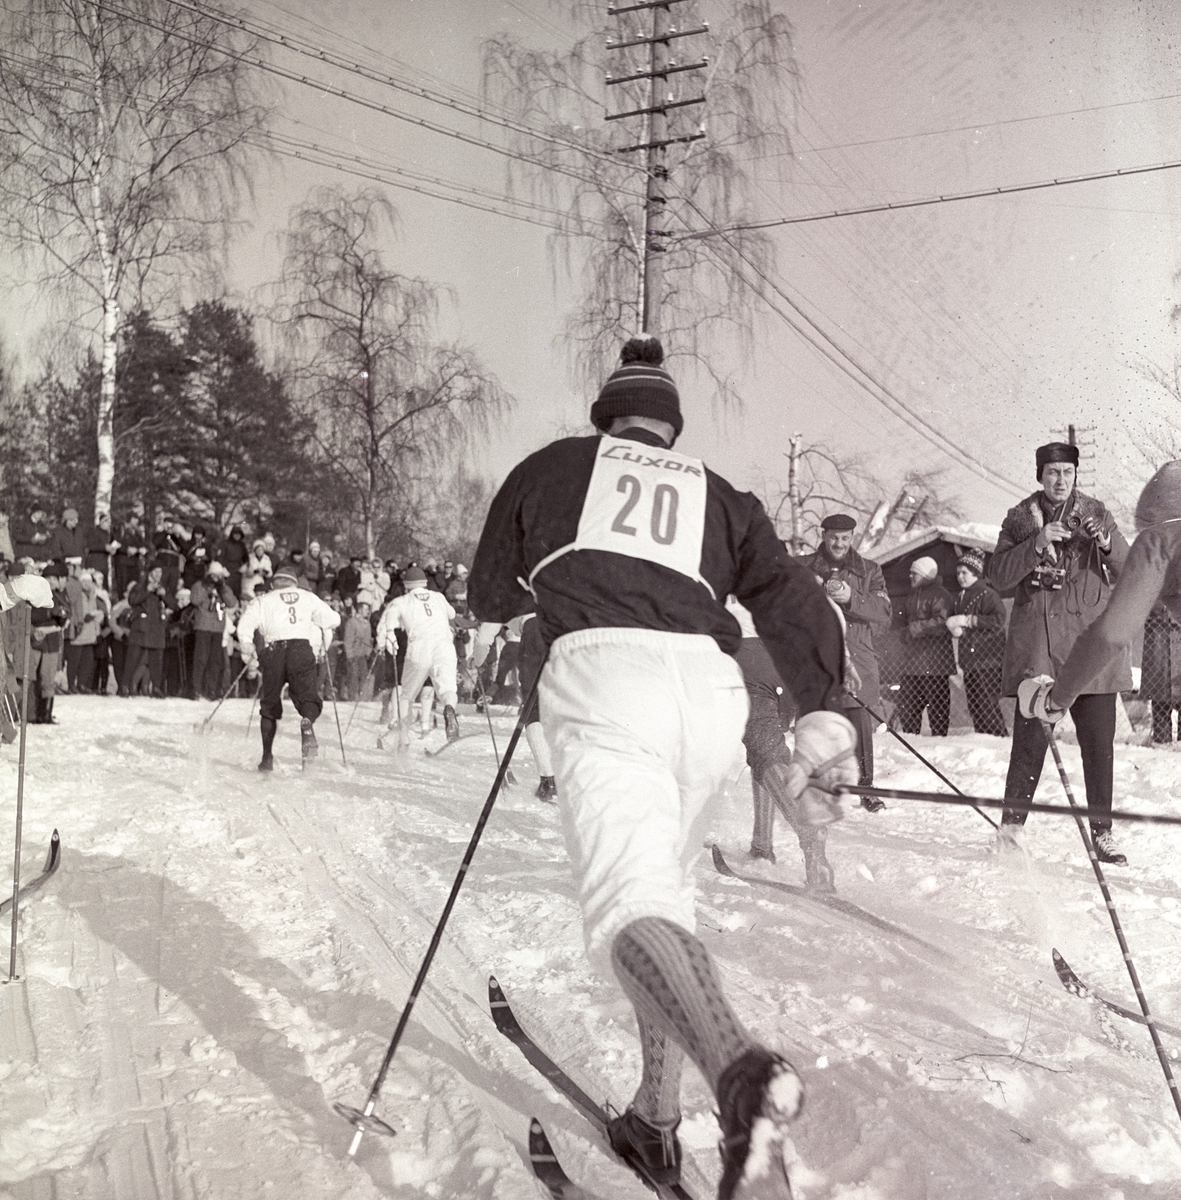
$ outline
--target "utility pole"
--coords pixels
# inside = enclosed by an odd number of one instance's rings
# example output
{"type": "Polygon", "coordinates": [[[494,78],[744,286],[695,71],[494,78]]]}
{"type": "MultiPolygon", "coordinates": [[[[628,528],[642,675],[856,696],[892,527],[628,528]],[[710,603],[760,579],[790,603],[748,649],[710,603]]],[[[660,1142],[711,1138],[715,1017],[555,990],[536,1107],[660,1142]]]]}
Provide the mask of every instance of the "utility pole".
{"type": "Polygon", "coordinates": [[[690,135],[670,136],[668,114],[671,110],[704,103],[704,95],[677,101],[668,90],[669,75],[707,68],[708,58],[682,65],[670,56],[670,45],[674,40],[708,33],[708,23],[682,31],[671,24],[671,7],[685,0],[647,0],[608,9],[609,17],[642,12],[651,13],[650,33],[638,36],[621,35],[619,40],[607,43],[607,50],[617,51],[646,46],[648,50],[647,69],[607,77],[607,86],[648,81],[648,93],[646,106],[607,115],[607,121],[639,117],[644,118],[645,139],[616,151],[622,154],[644,152],[646,183],[644,231],[641,259],[641,331],[659,336],[664,254],[669,234],[665,226],[668,172],[666,154],[668,146],[698,140],[705,137],[703,128],[690,135]]]}

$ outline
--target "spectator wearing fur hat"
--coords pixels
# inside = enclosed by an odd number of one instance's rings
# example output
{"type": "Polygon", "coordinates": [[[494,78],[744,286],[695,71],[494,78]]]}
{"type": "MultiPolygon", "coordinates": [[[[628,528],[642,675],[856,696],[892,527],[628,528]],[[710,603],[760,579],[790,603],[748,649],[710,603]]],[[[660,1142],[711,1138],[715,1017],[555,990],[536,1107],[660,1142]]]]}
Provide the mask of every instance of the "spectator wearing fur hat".
{"type": "Polygon", "coordinates": [[[921,733],[922,712],[927,708],[931,734],[935,736],[947,736],[950,712],[950,677],[956,670],[951,637],[946,622],[953,609],[952,596],[943,588],[936,561],[929,557],[920,557],[912,562],[910,568],[910,591],[903,601],[903,667],[897,704],[897,714],[902,731],[913,734],[921,733]]]}
{"type": "MultiPolygon", "coordinates": [[[[1128,545],[1103,503],[1076,490],[1078,447],[1064,443],[1050,443],[1037,448],[1035,461],[1041,489],[1007,512],[987,576],[998,591],[1015,590],[1004,659],[1002,691],[1015,697],[1022,682],[1036,676],[1057,677],[1082,632],[1103,614],[1128,555],[1128,545]]],[[[1133,688],[1130,651],[1124,646],[1087,684],[1086,690],[1071,698],[1071,711],[1079,741],[1088,806],[1093,814],[1091,829],[1099,860],[1119,864],[1127,862],[1114,846],[1109,815],[1112,805],[1117,692],[1133,688]]],[[[1005,796],[1016,801],[1032,800],[1041,775],[1048,743],[1041,721],[1016,714],[1005,796]]],[[[998,848],[1012,848],[1029,812],[1019,803],[1003,812],[998,848]]]]}
{"type": "MultiPolygon", "coordinates": [[[[832,513],[821,521],[822,543],[820,549],[800,561],[817,576],[831,600],[839,606],[846,622],[846,647],[859,681],[852,690],[848,686],[843,690],[844,714],[857,728],[860,785],[871,786],[874,775],[873,733],[876,722],[868,710],[880,704],[878,655],[874,645],[875,630],[887,627],[891,620],[891,602],[880,567],[859,555],[852,547],[856,519],[847,513],[832,513]]],[[[861,805],[871,812],[881,811],[885,803],[873,797],[863,797],[861,805]]]]}
{"type": "Polygon", "coordinates": [[[1006,614],[1001,598],[984,580],[984,558],[982,550],[969,549],[957,559],[956,576],[959,589],[954,598],[953,614],[945,622],[953,639],[973,727],[976,732],[1006,737],[1008,733],[999,706],[1005,639],[1006,614]]]}
{"type": "Polygon", "coordinates": [[[190,699],[219,699],[223,693],[226,657],[223,645],[227,612],[232,612],[236,607],[237,601],[228,582],[229,570],[218,561],[209,564],[204,578],[194,583],[191,589],[189,602],[194,611],[193,624],[194,639],[191,678],[189,693],[190,699]]]}
{"type": "Polygon", "coordinates": [[[255,594],[267,591],[274,572],[272,561],[267,551],[264,539],[259,538],[254,540],[249,554],[241,569],[242,583],[240,595],[244,601],[251,599],[255,594]]]}

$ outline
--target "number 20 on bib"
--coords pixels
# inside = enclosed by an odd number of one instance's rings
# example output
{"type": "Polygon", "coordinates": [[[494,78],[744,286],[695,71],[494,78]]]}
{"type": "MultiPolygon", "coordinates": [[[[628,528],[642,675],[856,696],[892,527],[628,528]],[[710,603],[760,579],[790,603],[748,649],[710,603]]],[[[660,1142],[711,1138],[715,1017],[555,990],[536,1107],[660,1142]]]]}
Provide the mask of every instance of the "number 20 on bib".
{"type": "Polygon", "coordinates": [[[699,460],[632,441],[602,437],[581,514],[574,548],[604,550],[658,563],[699,581],[707,489],[704,467],[699,460]]]}

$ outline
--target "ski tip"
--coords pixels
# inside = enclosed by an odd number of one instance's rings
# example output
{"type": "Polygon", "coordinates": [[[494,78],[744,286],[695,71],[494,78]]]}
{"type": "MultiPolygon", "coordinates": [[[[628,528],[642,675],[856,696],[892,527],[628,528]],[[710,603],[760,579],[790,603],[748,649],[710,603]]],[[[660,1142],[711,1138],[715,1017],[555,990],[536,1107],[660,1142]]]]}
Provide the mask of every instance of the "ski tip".
{"type": "Polygon", "coordinates": [[[733,875],[734,873],[725,859],[719,846],[716,843],[711,846],[711,855],[716,870],[723,875],[733,875]]]}
{"type": "Polygon", "coordinates": [[[531,1160],[535,1163],[539,1162],[556,1162],[556,1157],[547,1135],[539,1120],[531,1117],[529,1133],[529,1151],[531,1160]]]}
{"type": "Polygon", "coordinates": [[[495,975],[490,975],[488,982],[489,1001],[494,1005],[502,1005],[508,1003],[495,975]]]}

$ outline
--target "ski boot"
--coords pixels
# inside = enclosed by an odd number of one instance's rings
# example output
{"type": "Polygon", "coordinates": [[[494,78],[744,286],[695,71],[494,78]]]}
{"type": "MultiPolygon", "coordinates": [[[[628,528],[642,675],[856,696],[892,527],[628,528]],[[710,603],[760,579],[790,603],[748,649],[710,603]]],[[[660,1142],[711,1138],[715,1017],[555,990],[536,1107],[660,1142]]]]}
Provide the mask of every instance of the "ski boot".
{"type": "Polygon", "coordinates": [[[1122,866],[1127,865],[1127,858],[1123,853],[1119,852],[1114,841],[1113,835],[1110,830],[1092,830],[1093,841],[1096,858],[1102,863],[1122,866]]]}
{"type": "Polygon", "coordinates": [[[451,742],[459,740],[460,735],[457,718],[454,708],[450,705],[444,706],[444,720],[447,741],[451,742]]]}
{"type": "Polygon", "coordinates": [[[753,1047],[728,1066],[719,1078],[717,1092],[722,1139],[720,1146],[723,1171],[717,1194],[719,1200],[729,1200],[736,1195],[757,1196],[762,1200],[791,1200],[792,1195],[783,1159],[785,1129],[801,1112],[804,1096],[802,1081],[789,1061],[761,1047],[753,1047]]]}
{"type": "Polygon", "coordinates": [[[804,857],[806,887],[809,891],[825,894],[834,894],[836,890],[833,870],[825,855],[826,829],[822,827],[813,831],[815,836],[805,840],[801,838],[801,847],[804,857]]]}
{"type": "Polygon", "coordinates": [[[641,1118],[629,1107],[625,1113],[608,1121],[607,1134],[611,1146],[620,1159],[641,1172],[655,1183],[668,1186],[677,1184],[680,1179],[682,1152],[676,1133],[680,1118],[669,1126],[657,1126],[641,1118]]]}
{"type": "Polygon", "coordinates": [[[308,761],[316,759],[318,752],[318,744],[314,732],[313,723],[311,719],[305,717],[301,719],[300,725],[301,743],[301,754],[304,766],[308,761]]]}
{"type": "Polygon", "coordinates": [[[764,849],[759,847],[752,841],[748,854],[748,858],[755,860],[763,859],[772,864],[776,863],[776,856],[773,849],[764,849]]]}
{"type": "Polygon", "coordinates": [[[388,725],[390,720],[390,697],[388,693],[383,693],[381,701],[382,706],[379,721],[379,725],[388,725]]]}
{"type": "Polygon", "coordinates": [[[538,787],[534,796],[540,800],[553,803],[556,802],[557,795],[556,782],[554,776],[541,776],[538,787]]]}
{"type": "Polygon", "coordinates": [[[273,772],[274,766],[273,755],[269,752],[264,754],[257,768],[258,772],[273,772]]]}

